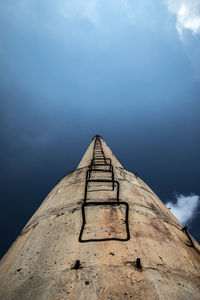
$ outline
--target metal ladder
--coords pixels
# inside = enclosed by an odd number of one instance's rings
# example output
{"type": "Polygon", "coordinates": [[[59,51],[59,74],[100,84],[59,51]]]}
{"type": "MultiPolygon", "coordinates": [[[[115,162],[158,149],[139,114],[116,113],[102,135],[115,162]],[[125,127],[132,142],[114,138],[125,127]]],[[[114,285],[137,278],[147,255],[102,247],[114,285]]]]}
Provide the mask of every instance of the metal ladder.
{"type": "Polygon", "coordinates": [[[85,187],[84,198],[81,210],[82,214],[82,225],[79,236],[79,242],[83,243],[84,242],[96,242],[113,240],[122,241],[128,241],[130,238],[129,226],[128,221],[129,206],[127,202],[120,201],[119,196],[119,192],[120,186],[119,181],[115,180],[113,168],[112,163],[110,158],[106,158],[103,149],[100,136],[96,134],[95,138],[93,150],[93,157],[86,173],[85,187]],[[87,221],[86,219],[85,208],[91,206],[104,206],[102,205],[112,206],[116,206],[125,205],[125,219],[124,221],[126,229],[126,238],[119,238],[115,237],[105,238],[97,239],[99,238],[89,239],[83,239],[83,232],[87,221]],[[109,186],[110,191],[114,191],[116,188],[116,194],[114,198],[107,201],[95,201],[89,202],[88,195],[89,191],[88,190],[90,184],[97,184],[97,188],[95,191],[95,193],[101,192],[107,190],[104,185],[109,186]],[[102,177],[105,172],[106,178],[102,177]]]}

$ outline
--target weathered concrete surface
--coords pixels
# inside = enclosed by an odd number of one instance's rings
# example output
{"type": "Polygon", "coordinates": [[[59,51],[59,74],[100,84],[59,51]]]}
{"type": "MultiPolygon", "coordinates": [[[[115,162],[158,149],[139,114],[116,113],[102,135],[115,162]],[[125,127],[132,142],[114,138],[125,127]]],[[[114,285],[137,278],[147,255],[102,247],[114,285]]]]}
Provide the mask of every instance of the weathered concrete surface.
{"type": "MultiPolygon", "coordinates": [[[[0,300],[21,300],[92,299],[171,299],[200,299],[200,245],[192,238],[195,247],[191,247],[187,235],[181,230],[182,226],[178,221],[145,183],[139,178],[124,169],[112,154],[110,150],[102,140],[103,149],[106,156],[111,158],[114,168],[115,178],[120,184],[119,199],[129,204],[129,218],[130,240],[125,242],[113,241],[80,243],[78,239],[82,223],[81,206],[84,198],[85,180],[86,173],[92,157],[93,143],[89,148],[79,165],[77,170],[68,174],[56,185],[30,220],[12,246],[0,262],[0,300]],[[136,267],[136,258],[141,258],[141,268],[136,267]]],[[[125,236],[124,223],[124,207],[114,207],[109,210],[105,207],[99,208],[88,207],[86,228],[84,232],[84,237],[121,236],[125,236]]],[[[89,201],[112,201],[114,197],[114,192],[103,191],[99,193],[91,192],[89,201]]]]}

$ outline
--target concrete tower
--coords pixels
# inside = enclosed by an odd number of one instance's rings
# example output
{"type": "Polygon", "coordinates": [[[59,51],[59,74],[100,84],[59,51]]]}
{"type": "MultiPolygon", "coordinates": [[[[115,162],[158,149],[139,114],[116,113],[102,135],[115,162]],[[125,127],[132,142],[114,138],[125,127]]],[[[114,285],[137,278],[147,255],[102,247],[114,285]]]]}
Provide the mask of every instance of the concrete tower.
{"type": "Polygon", "coordinates": [[[67,174],[56,185],[27,224],[0,263],[0,300],[46,300],[69,299],[77,300],[116,299],[176,299],[200,299],[200,247],[187,231],[171,213],[148,186],[139,178],[123,168],[100,136],[95,136],[93,140],[76,170],[67,174]]]}

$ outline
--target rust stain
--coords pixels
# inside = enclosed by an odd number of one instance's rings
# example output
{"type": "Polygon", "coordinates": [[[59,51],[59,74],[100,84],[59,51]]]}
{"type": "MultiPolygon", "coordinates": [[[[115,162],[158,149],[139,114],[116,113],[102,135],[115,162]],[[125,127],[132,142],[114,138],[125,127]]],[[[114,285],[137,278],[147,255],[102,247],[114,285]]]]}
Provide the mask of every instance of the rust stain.
{"type": "Polygon", "coordinates": [[[159,220],[155,219],[151,219],[150,224],[152,228],[157,235],[158,238],[162,240],[166,239],[171,241],[174,240],[173,236],[169,230],[168,229],[164,222],[160,222],[159,220]]]}

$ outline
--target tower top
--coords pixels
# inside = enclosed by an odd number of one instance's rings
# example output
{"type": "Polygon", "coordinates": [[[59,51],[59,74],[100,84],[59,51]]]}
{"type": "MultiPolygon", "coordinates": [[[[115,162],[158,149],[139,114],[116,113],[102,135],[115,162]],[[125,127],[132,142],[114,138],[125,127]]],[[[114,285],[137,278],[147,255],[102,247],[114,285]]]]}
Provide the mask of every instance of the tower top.
{"type": "Polygon", "coordinates": [[[96,138],[102,138],[103,139],[101,135],[95,135],[92,139],[92,140],[96,138]]]}
{"type": "Polygon", "coordinates": [[[121,164],[117,159],[111,150],[103,139],[100,135],[95,135],[92,140],[92,141],[87,149],[78,166],[77,169],[90,166],[91,161],[91,157],[93,157],[93,153],[94,145],[96,139],[99,139],[102,147],[102,149],[105,155],[108,159],[112,160],[112,163],[114,167],[118,167],[123,168],[121,164]]]}

